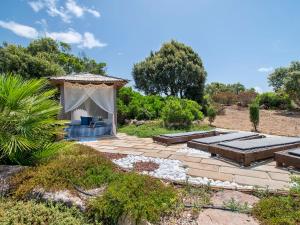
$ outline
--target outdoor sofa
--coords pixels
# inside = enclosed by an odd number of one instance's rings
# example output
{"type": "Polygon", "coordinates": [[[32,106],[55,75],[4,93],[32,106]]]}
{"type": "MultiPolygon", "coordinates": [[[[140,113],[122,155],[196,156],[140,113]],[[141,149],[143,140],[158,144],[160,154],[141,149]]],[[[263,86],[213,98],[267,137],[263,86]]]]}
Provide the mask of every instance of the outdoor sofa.
{"type": "Polygon", "coordinates": [[[200,138],[214,136],[215,136],[221,133],[214,130],[210,130],[208,131],[196,131],[179,133],[169,134],[164,134],[152,137],[154,142],[163,143],[161,144],[169,145],[174,144],[183,143],[196,138],[200,138]]]}
{"type": "Polygon", "coordinates": [[[187,143],[187,147],[193,148],[205,151],[208,151],[210,145],[216,144],[222,142],[237,140],[244,139],[249,139],[263,137],[257,133],[251,132],[246,132],[241,131],[237,132],[234,132],[222,134],[217,136],[202,138],[194,139],[190,141],[187,143]]]}
{"type": "Polygon", "coordinates": [[[279,167],[293,167],[297,169],[300,169],[300,148],[298,148],[294,149],[286,150],[278,152],[275,153],[275,157],[276,165],[279,167]]]}
{"type": "Polygon", "coordinates": [[[220,156],[234,161],[238,163],[243,166],[250,166],[254,162],[268,159],[274,157],[274,153],[281,151],[295,148],[300,147],[300,138],[290,137],[266,137],[266,138],[246,140],[239,140],[227,142],[223,142],[216,144],[210,145],[208,149],[212,156],[220,156]]]}

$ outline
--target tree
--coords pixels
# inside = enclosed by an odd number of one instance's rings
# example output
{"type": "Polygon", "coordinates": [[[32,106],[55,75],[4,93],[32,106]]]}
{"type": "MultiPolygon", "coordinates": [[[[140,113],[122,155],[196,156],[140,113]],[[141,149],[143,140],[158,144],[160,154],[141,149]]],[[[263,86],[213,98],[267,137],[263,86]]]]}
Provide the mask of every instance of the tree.
{"type": "Polygon", "coordinates": [[[253,126],[255,131],[257,131],[257,126],[258,128],[260,118],[259,113],[259,105],[255,102],[251,104],[249,109],[250,115],[250,120],[253,126]]]}
{"type": "Polygon", "coordinates": [[[52,143],[52,138],[58,133],[58,129],[63,125],[63,121],[57,121],[57,115],[60,109],[59,103],[53,99],[57,90],[50,90],[46,88],[48,83],[46,79],[39,79],[25,80],[19,76],[13,75],[1,75],[0,78],[0,160],[13,163],[25,163],[28,156],[29,158],[33,153],[45,148],[48,145],[52,143]]]}
{"type": "Polygon", "coordinates": [[[213,96],[215,94],[222,92],[230,92],[237,95],[242,92],[246,91],[246,90],[245,86],[238,82],[238,83],[229,84],[225,84],[218,82],[213,82],[211,83],[206,85],[205,89],[205,93],[211,95],[209,96],[213,96]]]}
{"type": "Polygon", "coordinates": [[[300,77],[299,79],[300,73],[300,62],[295,61],[297,62],[291,62],[290,66],[286,67],[287,68],[283,67],[277,69],[271,74],[268,76],[270,86],[272,86],[276,92],[282,91],[286,92],[289,96],[296,104],[300,105],[300,77]]]}
{"type": "Polygon", "coordinates": [[[206,77],[206,72],[198,54],[194,52],[192,48],[176,41],[172,40],[172,42],[164,43],[159,51],[155,52],[150,52],[150,55],[145,60],[134,65],[132,73],[135,81],[136,88],[146,93],[144,94],[157,94],[171,96],[175,96],[183,98],[189,98],[201,102],[203,98],[203,94],[206,77]]]}
{"type": "Polygon", "coordinates": [[[37,78],[51,76],[68,74],[74,72],[88,72],[96,74],[105,75],[105,68],[106,64],[102,62],[98,63],[94,60],[86,57],[78,57],[70,53],[72,47],[66,43],[54,41],[52,38],[42,38],[32,41],[27,47],[17,46],[18,45],[4,43],[0,48],[0,72],[5,73],[15,73],[27,78],[37,78]]]}
{"type": "Polygon", "coordinates": [[[294,100],[296,104],[300,106],[300,71],[297,71],[289,73],[289,75],[284,81],[285,92],[294,100]]]}

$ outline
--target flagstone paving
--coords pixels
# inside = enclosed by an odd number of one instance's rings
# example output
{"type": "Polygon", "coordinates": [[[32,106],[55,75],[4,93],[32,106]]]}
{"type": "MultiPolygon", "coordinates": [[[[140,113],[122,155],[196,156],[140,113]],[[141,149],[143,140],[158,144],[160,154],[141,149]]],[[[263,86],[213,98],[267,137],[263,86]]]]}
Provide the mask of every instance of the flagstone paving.
{"type": "Polygon", "coordinates": [[[186,148],[186,144],[180,144],[169,146],[164,146],[153,142],[151,138],[140,138],[133,136],[129,136],[125,134],[119,133],[116,138],[99,140],[94,142],[86,142],[85,144],[90,146],[101,152],[116,153],[149,156],[149,157],[166,158],[180,160],[188,169],[188,174],[192,176],[205,177],[217,180],[235,182],[242,185],[247,185],[265,187],[272,189],[287,189],[290,179],[291,172],[281,168],[277,168],[274,161],[261,165],[250,168],[241,168],[232,164],[210,157],[209,154],[195,154],[183,151],[181,150],[186,148]]]}

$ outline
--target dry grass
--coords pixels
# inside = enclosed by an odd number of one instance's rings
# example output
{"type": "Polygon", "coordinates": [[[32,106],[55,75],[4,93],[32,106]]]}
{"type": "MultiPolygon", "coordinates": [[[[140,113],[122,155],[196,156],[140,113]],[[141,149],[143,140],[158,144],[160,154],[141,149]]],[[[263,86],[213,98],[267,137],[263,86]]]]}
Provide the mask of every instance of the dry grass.
{"type": "MultiPolygon", "coordinates": [[[[270,110],[260,110],[260,123],[258,129],[260,132],[264,133],[277,135],[296,136],[300,135],[300,112],[295,112],[291,115],[290,115],[284,111],[270,110]]],[[[217,127],[231,129],[248,131],[252,130],[252,126],[250,122],[249,116],[249,112],[248,108],[243,108],[239,109],[235,105],[230,107],[226,107],[225,111],[225,115],[218,115],[215,121],[214,121],[213,125],[217,127]]]]}

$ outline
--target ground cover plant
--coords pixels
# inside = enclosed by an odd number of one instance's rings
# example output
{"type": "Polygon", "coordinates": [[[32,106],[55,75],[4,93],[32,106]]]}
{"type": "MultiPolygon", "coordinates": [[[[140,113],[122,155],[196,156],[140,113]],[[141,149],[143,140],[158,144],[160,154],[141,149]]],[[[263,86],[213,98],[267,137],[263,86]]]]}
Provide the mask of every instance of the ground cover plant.
{"type": "Polygon", "coordinates": [[[118,130],[120,132],[125,133],[129,135],[132,135],[144,138],[146,137],[150,137],[162,134],[175,133],[183,132],[187,131],[208,130],[213,129],[208,125],[191,125],[190,127],[186,128],[177,129],[169,128],[164,127],[161,121],[157,120],[155,121],[150,121],[142,125],[138,126],[134,125],[135,124],[129,125],[124,125],[119,127],[118,130]]]}
{"type": "Polygon", "coordinates": [[[133,219],[137,224],[142,220],[146,220],[152,222],[157,222],[164,213],[169,213],[176,203],[178,201],[177,196],[174,190],[171,186],[166,186],[159,180],[146,176],[133,173],[128,173],[111,183],[108,187],[106,192],[101,196],[94,199],[90,202],[89,211],[90,215],[97,221],[104,221],[105,224],[116,224],[122,215],[126,215],[133,219]]]}
{"type": "Polygon", "coordinates": [[[72,145],[50,160],[37,166],[25,170],[12,179],[13,186],[17,187],[15,195],[20,198],[24,198],[36,188],[41,188],[46,191],[69,190],[74,191],[74,185],[87,189],[95,188],[108,183],[115,179],[118,175],[119,170],[110,160],[103,156],[98,152],[88,147],[81,145],[72,145]]]}
{"type": "Polygon", "coordinates": [[[89,214],[87,214],[90,220],[96,223],[101,222],[105,224],[114,224],[123,214],[130,215],[134,220],[139,221],[143,219],[151,221],[157,221],[161,215],[168,213],[177,201],[177,193],[173,187],[164,185],[160,180],[147,176],[134,173],[126,173],[122,171],[114,164],[110,161],[106,155],[86,146],[76,144],[70,145],[60,152],[56,152],[50,158],[49,156],[38,165],[34,167],[26,169],[11,179],[11,185],[15,188],[11,195],[16,199],[23,200],[28,199],[32,191],[41,189],[52,192],[63,190],[68,190],[76,196],[78,188],[85,190],[104,187],[103,195],[97,197],[88,203],[89,214]]]}
{"type": "Polygon", "coordinates": [[[58,204],[55,205],[50,203],[45,204],[32,201],[22,202],[24,201],[16,201],[11,199],[5,198],[0,198],[0,224],[6,225],[15,224],[30,225],[34,224],[39,225],[45,224],[52,225],[89,225],[88,218],[76,208],[69,208],[65,206],[58,204]]]}
{"type": "Polygon", "coordinates": [[[253,209],[252,213],[260,220],[263,225],[293,225],[300,224],[300,185],[300,181],[299,177],[292,177],[291,182],[293,183],[292,187],[289,192],[288,196],[278,196],[264,195],[262,199],[257,203],[253,209]]]}

